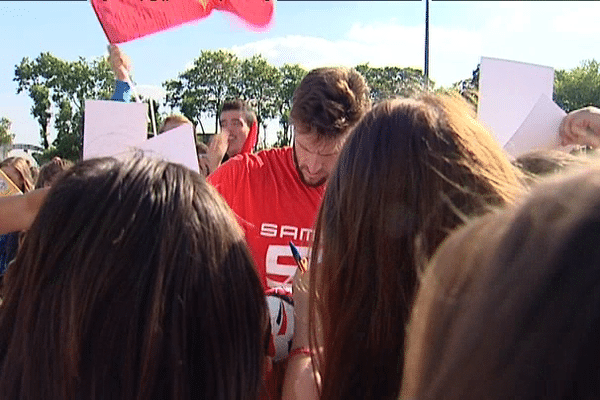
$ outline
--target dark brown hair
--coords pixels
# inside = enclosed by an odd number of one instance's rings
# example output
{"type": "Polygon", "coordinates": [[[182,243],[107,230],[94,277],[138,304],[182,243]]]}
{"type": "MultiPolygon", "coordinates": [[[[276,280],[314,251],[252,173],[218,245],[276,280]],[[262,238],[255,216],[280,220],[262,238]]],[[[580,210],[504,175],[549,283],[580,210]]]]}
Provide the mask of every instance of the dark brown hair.
{"type": "Polygon", "coordinates": [[[19,175],[23,182],[12,182],[24,193],[34,189],[34,181],[32,175],[30,162],[26,158],[20,157],[9,157],[0,162],[0,168],[7,166],[11,166],[17,171],[19,175]]]}
{"type": "Polygon", "coordinates": [[[402,393],[404,398],[433,399],[580,399],[597,398],[600,373],[600,250],[598,245],[600,228],[600,170],[594,170],[542,184],[518,208],[480,218],[449,237],[433,258],[417,297],[407,343],[406,372],[402,393]]]}
{"type": "Polygon", "coordinates": [[[339,68],[320,68],[311,70],[303,79],[294,92],[292,108],[290,114],[290,118],[294,124],[300,125],[307,131],[314,129],[320,137],[332,139],[346,134],[351,127],[357,123],[360,119],[370,108],[371,104],[368,86],[364,77],[355,70],[338,67],[339,68]]]}
{"type": "Polygon", "coordinates": [[[513,164],[524,172],[528,183],[533,184],[539,182],[541,178],[551,175],[565,172],[572,169],[589,167],[598,162],[597,158],[585,155],[587,154],[571,154],[564,151],[556,150],[544,149],[542,150],[534,150],[521,155],[514,160],[513,164]]]}
{"type": "Polygon", "coordinates": [[[353,130],[341,153],[335,170],[329,180],[316,225],[315,240],[311,263],[310,298],[311,322],[311,346],[317,353],[315,368],[322,378],[321,399],[396,399],[402,375],[404,334],[417,284],[418,269],[422,259],[427,259],[449,232],[463,221],[464,216],[484,213],[489,205],[499,205],[512,202],[519,194],[520,184],[517,173],[489,133],[475,121],[464,101],[453,98],[428,95],[417,99],[385,101],[366,114],[353,130]]]}
{"type": "Polygon", "coordinates": [[[52,185],[60,176],[60,174],[67,170],[73,166],[73,162],[69,160],[63,159],[59,157],[54,157],[52,160],[42,166],[39,172],[38,178],[35,187],[37,189],[52,185]]]}
{"type": "Polygon", "coordinates": [[[197,174],[177,164],[137,158],[123,163],[113,159],[88,160],[74,166],[52,187],[17,256],[5,279],[5,297],[0,309],[0,399],[193,399],[255,399],[259,389],[265,352],[267,311],[260,280],[231,211],[217,193],[197,174]]]}
{"type": "Polygon", "coordinates": [[[244,118],[248,127],[251,127],[256,120],[256,116],[254,112],[250,106],[247,102],[241,99],[234,99],[236,100],[225,101],[220,111],[219,115],[224,112],[233,110],[234,111],[240,111],[244,114],[244,118]]]}

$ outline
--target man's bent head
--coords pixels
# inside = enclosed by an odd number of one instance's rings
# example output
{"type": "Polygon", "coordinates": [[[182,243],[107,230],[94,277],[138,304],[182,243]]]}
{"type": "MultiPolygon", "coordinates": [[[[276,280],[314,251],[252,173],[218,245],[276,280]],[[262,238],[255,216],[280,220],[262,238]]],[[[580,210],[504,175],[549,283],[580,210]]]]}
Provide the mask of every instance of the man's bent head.
{"type": "Polygon", "coordinates": [[[337,160],[337,157],[350,130],[370,108],[371,104],[368,86],[363,76],[353,69],[341,68],[319,68],[311,71],[306,75],[294,93],[293,104],[290,114],[291,122],[294,128],[294,160],[302,181],[309,186],[317,186],[323,184],[329,176],[337,160]]]}

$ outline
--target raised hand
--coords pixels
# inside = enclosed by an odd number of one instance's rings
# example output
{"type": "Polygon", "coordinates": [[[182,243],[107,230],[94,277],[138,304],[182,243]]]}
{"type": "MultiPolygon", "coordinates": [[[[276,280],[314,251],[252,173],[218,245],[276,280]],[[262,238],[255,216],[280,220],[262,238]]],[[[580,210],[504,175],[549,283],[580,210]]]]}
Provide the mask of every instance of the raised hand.
{"type": "Polygon", "coordinates": [[[584,145],[594,147],[600,147],[600,109],[591,106],[570,112],[562,121],[559,130],[559,135],[562,145],[571,145],[569,144],[584,145]]]}

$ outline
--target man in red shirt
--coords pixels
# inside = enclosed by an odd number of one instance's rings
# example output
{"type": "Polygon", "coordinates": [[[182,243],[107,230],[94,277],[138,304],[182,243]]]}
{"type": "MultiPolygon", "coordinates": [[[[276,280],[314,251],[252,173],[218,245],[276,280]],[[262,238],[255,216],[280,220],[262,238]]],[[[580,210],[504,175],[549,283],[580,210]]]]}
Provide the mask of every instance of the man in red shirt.
{"type": "Polygon", "coordinates": [[[213,137],[210,143],[206,156],[201,159],[200,164],[201,169],[207,169],[209,174],[213,172],[224,162],[238,154],[251,153],[256,145],[257,141],[258,129],[257,119],[255,114],[250,107],[248,103],[241,99],[235,99],[237,100],[227,101],[223,104],[219,117],[221,132],[213,137]]]}
{"type": "Polygon", "coordinates": [[[254,154],[240,154],[230,159],[206,179],[221,193],[232,208],[245,232],[246,239],[266,288],[289,284],[297,268],[289,246],[290,241],[296,245],[302,256],[307,256],[313,237],[313,226],[324,191],[326,181],[333,169],[348,133],[370,107],[369,89],[364,78],[356,70],[341,68],[319,68],[308,73],[295,91],[290,118],[294,135],[293,147],[270,149],[254,154]]]}

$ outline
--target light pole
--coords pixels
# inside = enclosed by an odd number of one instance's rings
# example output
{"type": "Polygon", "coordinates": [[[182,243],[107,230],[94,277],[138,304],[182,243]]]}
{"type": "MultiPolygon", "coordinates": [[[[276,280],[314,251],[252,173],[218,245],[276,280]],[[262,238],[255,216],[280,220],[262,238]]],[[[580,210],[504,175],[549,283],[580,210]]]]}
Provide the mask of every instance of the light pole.
{"type": "Polygon", "coordinates": [[[425,53],[424,67],[425,89],[428,90],[429,88],[429,0],[424,1],[426,5],[425,14],[425,50],[424,55],[425,53]]]}

